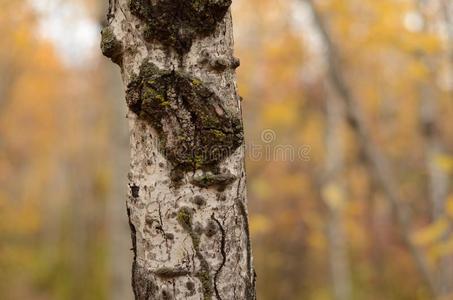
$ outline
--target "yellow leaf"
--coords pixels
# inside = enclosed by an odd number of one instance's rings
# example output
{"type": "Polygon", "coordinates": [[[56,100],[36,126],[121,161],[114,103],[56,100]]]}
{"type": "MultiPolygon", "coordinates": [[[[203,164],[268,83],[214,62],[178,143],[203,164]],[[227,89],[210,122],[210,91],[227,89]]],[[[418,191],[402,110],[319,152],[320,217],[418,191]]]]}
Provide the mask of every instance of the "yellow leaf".
{"type": "Polygon", "coordinates": [[[451,194],[447,199],[445,206],[445,211],[448,216],[453,218],[453,194],[451,194]]]}
{"type": "Polygon", "coordinates": [[[446,172],[452,172],[453,170],[453,157],[448,155],[444,155],[440,154],[442,155],[437,155],[434,159],[434,164],[442,170],[443,170],[446,172]]]}
{"type": "Polygon", "coordinates": [[[326,249],[327,241],[325,236],[323,232],[315,231],[312,232],[312,233],[307,236],[307,241],[310,247],[311,247],[318,250],[324,250],[326,249]]]}
{"type": "Polygon", "coordinates": [[[322,193],[324,199],[328,206],[332,209],[337,209],[341,208],[344,204],[344,194],[342,189],[338,184],[334,183],[330,183],[325,187],[323,188],[322,193]]]}
{"type": "Polygon", "coordinates": [[[270,227],[270,223],[268,219],[265,216],[261,215],[256,215],[256,214],[250,217],[250,229],[252,233],[257,234],[264,234],[268,231],[270,227]]]}
{"type": "Polygon", "coordinates": [[[435,241],[442,237],[442,236],[446,231],[448,228],[448,224],[449,226],[447,219],[443,218],[440,218],[440,219],[431,224],[425,228],[419,230],[414,234],[413,235],[413,241],[418,245],[422,246],[430,244],[435,241]]]}
{"type": "Polygon", "coordinates": [[[256,179],[251,185],[251,191],[258,197],[262,199],[264,199],[270,196],[272,192],[272,191],[269,186],[268,182],[267,182],[264,180],[260,179],[256,179]]]}
{"type": "Polygon", "coordinates": [[[429,249],[428,253],[430,257],[434,261],[446,256],[453,254],[453,237],[449,239],[438,244],[434,245],[429,249]]]}
{"type": "Polygon", "coordinates": [[[267,104],[264,108],[263,116],[266,121],[273,126],[291,126],[296,122],[299,117],[297,105],[297,101],[281,101],[283,102],[271,103],[267,104]]]}

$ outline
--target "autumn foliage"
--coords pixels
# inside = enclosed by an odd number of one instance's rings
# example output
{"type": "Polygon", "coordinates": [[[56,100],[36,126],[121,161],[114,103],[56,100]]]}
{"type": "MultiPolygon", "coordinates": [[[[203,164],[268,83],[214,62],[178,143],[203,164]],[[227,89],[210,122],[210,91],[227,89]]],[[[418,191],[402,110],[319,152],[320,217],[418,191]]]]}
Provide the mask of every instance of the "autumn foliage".
{"type": "MultiPolygon", "coordinates": [[[[357,137],[356,124],[348,118],[347,109],[328,76],[328,53],[310,9],[305,0],[236,0],[233,5],[236,46],[236,55],[242,59],[238,74],[248,149],[261,149],[261,156],[248,155],[247,162],[250,221],[259,299],[340,299],[335,293],[335,277],[332,271],[332,226],[342,228],[341,239],[346,255],[342,258],[346,271],[341,284],[348,284],[350,299],[453,299],[453,274],[444,266],[453,266],[453,133],[452,129],[453,109],[453,9],[449,1],[383,0],[313,0],[315,9],[322,18],[339,56],[339,69],[361,112],[375,150],[380,152],[387,162],[410,228],[404,233],[383,185],[376,179],[363,145],[357,137]],[[342,147],[331,150],[341,156],[341,167],[330,177],[325,173],[329,141],[329,100],[338,102],[340,115],[335,131],[342,147]],[[421,273],[408,244],[415,246],[434,283],[434,291],[421,273]],[[304,158],[284,151],[305,148],[304,158]],[[273,133],[270,140],[263,132],[273,133]]],[[[118,233],[111,231],[113,201],[122,201],[118,186],[126,182],[126,168],[118,167],[118,161],[128,159],[124,100],[118,77],[96,47],[90,61],[70,64],[63,60],[55,42],[42,37],[37,30],[40,17],[29,1],[0,1],[0,299],[110,299],[116,288],[112,280],[112,239],[118,233]]],[[[87,1],[65,0],[101,12],[104,8],[87,1]]],[[[93,13],[89,18],[96,19],[101,13],[93,13]]]]}

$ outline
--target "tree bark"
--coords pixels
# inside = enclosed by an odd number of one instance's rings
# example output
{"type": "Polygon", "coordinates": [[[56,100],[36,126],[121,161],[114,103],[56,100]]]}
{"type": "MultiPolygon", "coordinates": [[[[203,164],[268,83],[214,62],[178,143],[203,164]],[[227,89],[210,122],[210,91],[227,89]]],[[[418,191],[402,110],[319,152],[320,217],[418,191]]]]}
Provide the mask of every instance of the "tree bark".
{"type": "Polygon", "coordinates": [[[236,89],[235,69],[240,63],[233,55],[232,21],[229,8],[232,0],[110,0],[107,25],[102,32],[101,48],[104,54],[121,67],[129,112],[131,159],[127,208],[130,224],[134,256],[132,282],[135,299],[255,299],[255,278],[252,262],[246,203],[243,134],[240,99],[236,89]]]}

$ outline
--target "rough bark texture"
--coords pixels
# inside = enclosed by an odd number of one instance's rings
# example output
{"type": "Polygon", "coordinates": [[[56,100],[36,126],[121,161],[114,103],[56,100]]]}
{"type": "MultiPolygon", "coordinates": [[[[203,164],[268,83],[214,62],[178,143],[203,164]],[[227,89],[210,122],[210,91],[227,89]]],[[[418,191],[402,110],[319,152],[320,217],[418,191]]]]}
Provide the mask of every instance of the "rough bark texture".
{"type": "Polygon", "coordinates": [[[136,299],[255,299],[255,277],[253,268],[247,217],[245,183],[243,135],[240,98],[236,90],[235,68],[239,66],[239,61],[233,55],[232,23],[229,8],[232,0],[111,0],[107,24],[102,33],[101,47],[104,54],[121,67],[126,90],[126,99],[129,109],[128,117],[130,125],[131,165],[129,176],[129,194],[127,205],[134,255],[132,283],[136,299]]]}

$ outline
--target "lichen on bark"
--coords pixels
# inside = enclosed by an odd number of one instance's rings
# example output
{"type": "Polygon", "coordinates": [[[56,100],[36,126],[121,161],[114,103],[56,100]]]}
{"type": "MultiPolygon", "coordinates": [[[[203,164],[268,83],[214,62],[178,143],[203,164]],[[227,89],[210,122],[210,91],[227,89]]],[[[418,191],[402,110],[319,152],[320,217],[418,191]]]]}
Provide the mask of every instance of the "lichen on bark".
{"type": "Polygon", "coordinates": [[[115,64],[121,65],[123,50],[122,44],[116,37],[111,27],[107,26],[102,29],[101,34],[101,48],[103,55],[111,59],[115,64]]]}
{"type": "Polygon", "coordinates": [[[183,227],[190,237],[192,241],[193,248],[200,265],[198,270],[196,271],[195,276],[200,282],[202,288],[203,294],[203,299],[207,300],[211,299],[214,291],[213,288],[213,277],[211,274],[211,269],[209,264],[206,259],[201,252],[200,247],[201,232],[199,232],[194,228],[193,224],[193,217],[194,211],[187,207],[183,207],[178,211],[177,218],[179,224],[183,227]]]}
{"type": "Polygon", "coordinates": [[[204,37],[210,34],[215,30],[217,23],[223,19],[232,2],[231,0],[159,0],[155,1],[143,0],[130,0],[130,9],[132,14],[144,21],[146,24],[144,31],[144,38],[150,42],[158,42],[167,47],[172,48],[181,54],[187,53],[191,48],[193,40],[198,37],[204,37]]]}
{"type": "Polygon", "coordinates": [[[219,191],[223,191],[228,185],[232,183],[237,179],[234,175],[227,171],[225,172],[220,172],[215,174],[210,172],[207,172],[201,175],[194,176],[190,182],[194,185],[202,188],[206,188],[215,187],[219,191]]]}
{"type": "Polygon", "coordinates": [[[162,70],[150,62],[146,62],[141,66],[140,73],[129,83],[127,91],[127,102],[131,110],[140,117],[150,122],[160,135],[160,149],[164,155],[172,164],[174,168],[185,170],[194,170],[199,169],[206,170],[214,168],[221,161],[232,154],[243,143],[243,130],[240,117],[224,108],[222,100],[211,90],[204,85],[202,81],[180,71],[172,70],[162,70]]]}

